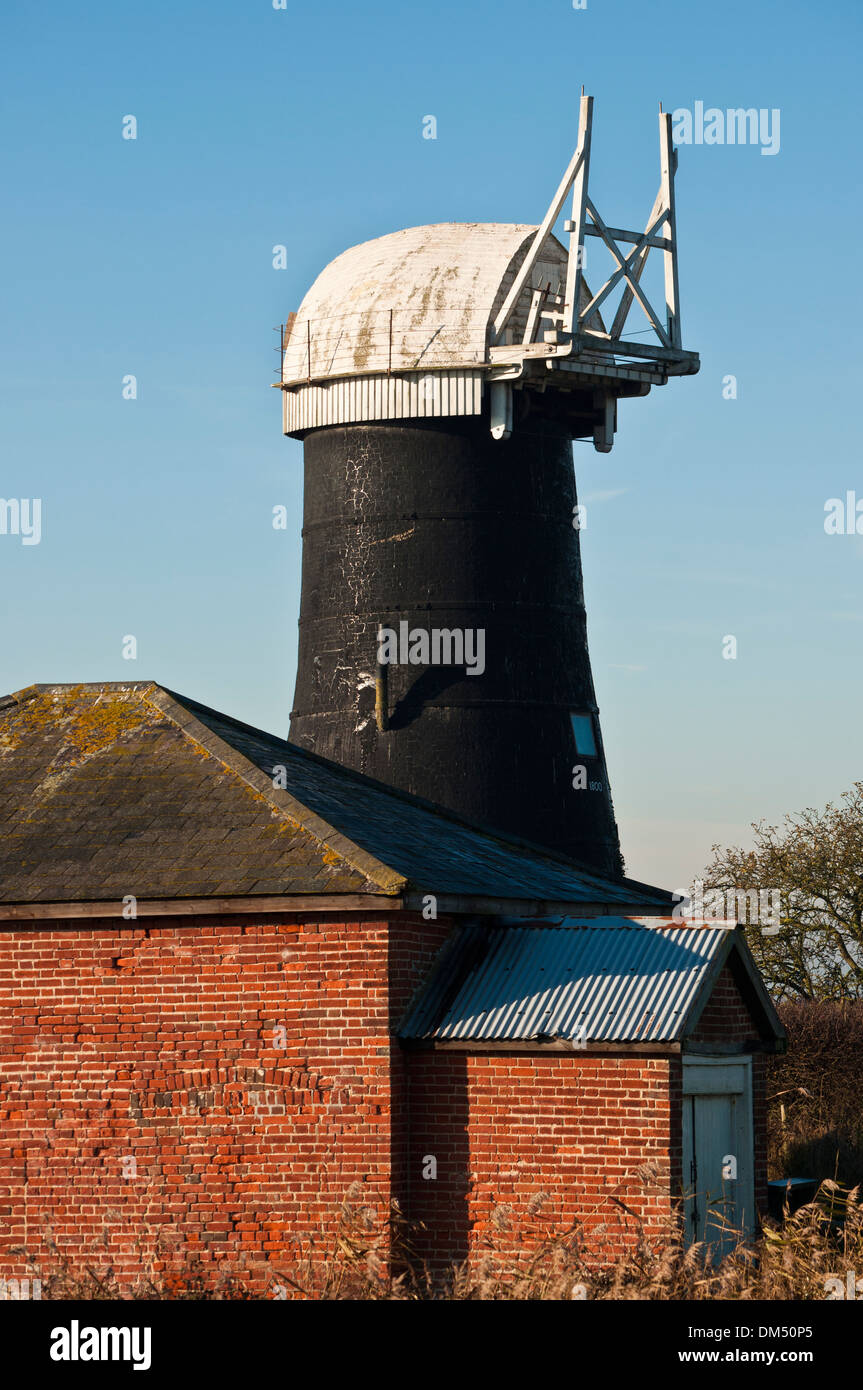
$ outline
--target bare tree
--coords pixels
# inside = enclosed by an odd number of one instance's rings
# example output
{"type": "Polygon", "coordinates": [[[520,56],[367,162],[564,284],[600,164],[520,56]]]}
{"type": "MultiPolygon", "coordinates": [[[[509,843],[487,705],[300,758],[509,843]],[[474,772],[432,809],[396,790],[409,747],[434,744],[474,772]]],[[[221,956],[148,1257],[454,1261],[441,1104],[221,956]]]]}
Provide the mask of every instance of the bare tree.
{"type": "Polygon", "coordinates": [[[812,809],[786,816],[781,827],[756,822],[754,849],[713,847],[713,860],[704,873],[704,888],[732,892],[755,890],[772,895],[780,910],[771,916],[772,926],[757,921],[745,924],[748,943],[772,993],[780,999],[822,999],[863,998],[863,782],[855,782],[837,806],[830,802],[820,813],[812,809]]]}

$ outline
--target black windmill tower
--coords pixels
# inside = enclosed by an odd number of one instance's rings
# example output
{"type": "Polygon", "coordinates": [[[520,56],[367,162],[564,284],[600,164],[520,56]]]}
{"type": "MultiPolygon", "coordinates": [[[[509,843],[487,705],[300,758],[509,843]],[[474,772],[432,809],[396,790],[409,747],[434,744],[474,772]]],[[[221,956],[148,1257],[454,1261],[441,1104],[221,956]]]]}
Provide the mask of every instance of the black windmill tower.
{"type": "Polygon", "coordinates": [[[619,875],[622,865],[587,643],[572,439],[592,439],[598,451],[611,450],[619,397],[641,396],[673,375],[697,372],[699,358],[681,347],[671,117],[660,112],[661,184],[643,233],[607,227],[588,194],[593,98],[582,96],[577,148],[541,226],[444,223],[401,230],[347,250],[324,269],[282,331],[283,430],[304,441],[305,487],[299,659],[290,741],[373,777],[441,804],[466,818],[568,854],[604,874],[619,875]],[[594,294],[583,276],[586,238],[602,239],[616,267],[594,294]],[[664,259],[665,305],[657,314],[641,283],[651,249],[664,259]],[[654,339],[622,337],[632,301],[639,301],[654,339]],[[567,247],[552,232],[571,192],[567,247]],[[609,325],[609,296],[620,300],[609,325]]]}

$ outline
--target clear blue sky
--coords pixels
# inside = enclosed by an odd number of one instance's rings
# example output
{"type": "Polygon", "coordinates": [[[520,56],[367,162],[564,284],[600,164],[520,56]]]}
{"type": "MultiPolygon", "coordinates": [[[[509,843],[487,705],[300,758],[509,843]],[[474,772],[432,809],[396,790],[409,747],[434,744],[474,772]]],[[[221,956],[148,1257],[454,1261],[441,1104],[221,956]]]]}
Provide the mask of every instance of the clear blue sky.
{"type": "Polygon", "coordinates": [[[576,444],[577,480],[590,509],[583,540],[592,658],[628,872],[677,888],[705,864],[712,841],[743,843],[750,821],[838,797],[863,771],[863,536],[824,534],[824,501],[863,486],[858,433],[861,311],[855,236],[860,212],[860,3],[742,0],[711,6],[684,0],[592,0],[580,11],[567,0],[317,4],[263,0],[63,4],[5,0],[2,21],[2,463],[0,496],[43,499],[43,539],[38,546],[0,535],[3,691],[35,682],[151,678],[274,732],[287,733],[295,669],[301,523],[301,445],[281,437],[275,326],[288,315],[324,264],[347,246],[404,226],[447,220],[539,221],[574,145],[580,83],[596,98],[591,193],[608,222],[642,223],[657,189],[657,105],[780,108],[781,150],[693,144],[680,149],[678,197],[684,342],[702,354],[702,373],[620,406],[620,436],[611,456],[576,444]],[[272,530],[274,504],[288,505],[293,529],[272,530]],[[122,377],[138,377],[138,400],[122,400],[122,377]],[[120,138],[124,115],[137,116],[138,140],[120,138]],[[124,635],[137,636],[138,661],[121,658],[124,635]],[[722,660],[724,635],[738,637],[738,660],[722,660]],[[272,269],[274,244],[288,247],[288,269],[272,269]],[[724,375],[738,377],[738,400],[722,399],[724,375]],[[422,139],[422,118],[436,115],[438,140],[422,139]]]}

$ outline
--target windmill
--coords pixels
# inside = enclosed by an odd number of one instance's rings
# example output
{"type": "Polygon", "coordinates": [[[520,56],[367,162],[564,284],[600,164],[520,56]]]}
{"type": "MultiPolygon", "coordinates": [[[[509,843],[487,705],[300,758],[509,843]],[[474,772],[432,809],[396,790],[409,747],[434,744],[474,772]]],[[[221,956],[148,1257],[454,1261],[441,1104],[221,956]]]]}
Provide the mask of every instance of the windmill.
{"type": "Polygon", "coordinates": [[[642,232],[606,224],[589,194],[593,99],[582,94],[577,147],[540,226],[494,223],[440,223],[391,233],[346,250],[322,271],[281,333],[283,432],[304,441],[305,486],[299,658],[291,741],[482,823],[571,855],[606,873],[620,873],[621,861],[587,643],[571,441],[588,438],[601,453],[613,447],[618,401],[699,369],[698,355],[682,349],[671,115],[659,111],[661,185],[642,232]],[[603,285],[591,292],[584,273],[586,238],[600,238],[615,266],[603,285]],[[644,270],[652,250],[664,258],[665,304],[658,312],[644,288],[644,270]],[[635,303],[648,321],[649,343],[623,336],[635,303]],[[553,231],[571,194],[566,247],[553,231]],[[620,297],[609,327],[603,317],[617,291],[620,297]]]}

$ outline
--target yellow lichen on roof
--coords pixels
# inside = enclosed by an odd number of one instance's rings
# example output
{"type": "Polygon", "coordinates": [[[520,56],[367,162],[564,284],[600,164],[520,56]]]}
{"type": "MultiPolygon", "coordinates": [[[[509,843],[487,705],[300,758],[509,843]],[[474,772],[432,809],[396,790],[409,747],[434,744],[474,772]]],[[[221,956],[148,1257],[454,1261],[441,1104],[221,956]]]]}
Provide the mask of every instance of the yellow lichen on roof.
{"type": "Polygon", "coordinates": [[[218,736],[158,684],[143,681],[29,687],[6,698],[0,706],[0,820],[4,820],[4,836],[0,837],[0,901],[9,903],[99,900],[116,903],[118,913],[127,892],[139,899],[263,896],[326,891],[360,893],[376,890],[364,869],[334,852],[301,818],[280,806],[269,775],[218,736]]]}
{"type": "Polygon", "coordinates": [[[142,727],[163,721],[164,715],[146,699],[151,687],[121,690],[103,689],[80,685],[73,687],[53,688],[30,695],[24,690],[17,704],[7,708],[0,719],[0,756],[13,751],[49,732],[60,736],[53,761],[73,765],[98,753],[124,736],[142,727]]]}

